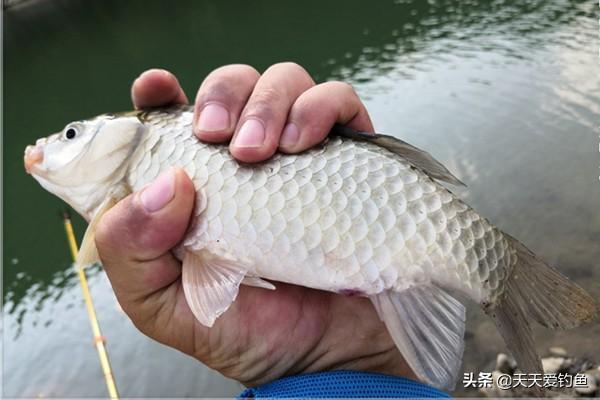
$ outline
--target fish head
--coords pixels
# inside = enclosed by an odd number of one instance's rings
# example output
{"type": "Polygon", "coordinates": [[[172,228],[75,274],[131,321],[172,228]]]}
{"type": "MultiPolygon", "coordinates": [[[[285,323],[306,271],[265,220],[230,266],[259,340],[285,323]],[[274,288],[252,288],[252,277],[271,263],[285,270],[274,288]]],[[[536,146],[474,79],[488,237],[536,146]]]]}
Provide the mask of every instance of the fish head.
{"type": "Polygon", "coordinates": [[[88,220],[95,209],[117,184],[123,181],[130,158],[138,146],[144,131],[144,124],[136,116],[117,117],[110,115],[102,115],[92,119],[69,123],[62,131],[40,139],[35,144],[26,147],[24,158],[25,169],[47,190],[65,201],[88,220]]]}

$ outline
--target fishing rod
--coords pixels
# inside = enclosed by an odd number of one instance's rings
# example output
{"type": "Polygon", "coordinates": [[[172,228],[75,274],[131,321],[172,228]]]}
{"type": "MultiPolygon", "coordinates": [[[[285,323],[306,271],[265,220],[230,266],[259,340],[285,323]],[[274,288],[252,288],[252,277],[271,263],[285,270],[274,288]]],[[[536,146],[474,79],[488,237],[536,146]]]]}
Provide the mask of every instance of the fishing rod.
{"type": "MultiPolygon", "coordinates": [[[[97,350],[104,375],[109,395],[111,399],[120,399],[113,376],[105,344],[105,338],[102,336],[88,284],[86,275],[83,268],[75,268],[78,275],[84,298],[88,315],[91,325],[94,337],[94,345],[97,350]]],[[[64,212],[63,217],[66,234],[73,260],[75,262],[78,252],[78,248],[73,229],[70,216],[68,212],[64,212]]]]}

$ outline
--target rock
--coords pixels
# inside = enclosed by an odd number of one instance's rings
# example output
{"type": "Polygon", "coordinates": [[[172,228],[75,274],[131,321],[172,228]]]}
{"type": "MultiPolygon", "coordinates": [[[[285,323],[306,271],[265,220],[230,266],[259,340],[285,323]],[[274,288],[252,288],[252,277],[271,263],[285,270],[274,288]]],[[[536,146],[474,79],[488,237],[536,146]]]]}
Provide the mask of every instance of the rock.
{"type": "Polygon", "coordinates": [[[587,385],[583,386],[579,386],[575,387],[575,392],[580,395],[582,396],[586,396],[586,397],[594,395],[598,388],[598,385],[596,380],[594,376],[591,375],[586,373],[585,375],[587,378],[587,385]]]}
{"type": "Polygon", "coordinates": [[[579,373],[585,371],[594,367],[594,363],[589,360],[590,359],[584,358],[568,358],[563,365],[560,372],[565,372],[570,374],[574,374],[579,373]]]}
{"type": "Polygon", "coordinates": [[[563,366],[565,362],[565,358],[561,357],[548,357],[542,359],[542,363],[543,371],[546,373],[556,373],[563,368],[563,366]]]}
{"type": "MultiPolygon", "coordinates": [[[[549,353],[554,355],[541,359],[545,374],[567,374],[573,377],[572,385],[566,385],[546,390],[543,395],[554,398],[579,398],[600,396],[600,367],[594,359],[585,357],[572,357],[560,355],[568,353],[563,348],[551,348],[549,353]],[[585,379],[581,379],[581,374],[585,374],[585,379]]],[[[506,354],[498,353],[496,360],[496,368],[491,374],[493,384],[489,387],[479,389],[480,395],[490,398],[505,398],[536,397],[542,395],[531,388],[524,386],[510,386],[505,389],[500,388],[507,383],[499,384],[498,378],[502,375],[514,375],[517,370],[516,363],[512,357],[506,354]]]]}
{"type": "Polygon", "coordinates": [[[572,373],[572,374],[583,370],[580,367],[578,370],[579,363],[582,362],[587,362],[579,359],[568,358],[564,358],[564,359],[563,363],[559,372],[567,372],[572,373]]]}
{"type": "Polygon", "coordinates": [[[511,357],[503,353],[499,353],[497,356],[496,365],[496,369],[502,373],[508,374],[512,374],[515,370],[517,366],[515,360],[511,357]]]}
{"type": "Polygon", "coordinates": [[[564,348],[560,347],[550,347],[549,350],[550,355],[557,357],[567,357],[568,353],[567,352],[564,348]]]}
{"type": "Polygon", "coordinates": [[[600,367],[596,367],[598,368],[593,368],[588,370],[584,372],[585,374],[590,376],[594,378],[596,383],[596,384],[600,385],[600,367]]]}

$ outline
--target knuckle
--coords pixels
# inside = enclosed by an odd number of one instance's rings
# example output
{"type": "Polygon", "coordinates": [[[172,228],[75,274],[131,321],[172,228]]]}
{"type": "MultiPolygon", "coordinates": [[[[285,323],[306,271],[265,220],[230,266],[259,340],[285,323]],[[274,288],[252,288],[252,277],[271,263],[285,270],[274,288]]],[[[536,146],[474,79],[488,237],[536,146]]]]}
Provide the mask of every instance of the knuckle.
{"type": "Polygon", "coordinates": [[[196,102],[203,103],[210,101],[218,101],[222,102],[227,103],[234,97],[235,93],[234,89],[230,83],[226,80],[216,78],[206,81],[200,89],[197,97],[196,102]]]}
{"type": "Polygon", "coordinates": [[[253,94],[251,101],[256,104],[263,105],[268,105],[272,106],[282,100],[283,96],[281,92],[277,89],[273,87],[265,87],[253,94]]]}
{"type": "Polygon", "coordinates": [[[285,103],[283,94],[278,90],[272,87],[266,87],[254,93],[249,101],[248,101],[245,112],[245,116],[259,115],[265,118],[269,118],[273,116],[275,110],[283,104],[285,103]]]}
{"type": "Polygon", "coordinates": [[[236,79],[242,77],[257,77],[260,75],[258,71],[250,65],[244,64],[230,64],[218,68],[212,71],[209,75],[209,77],[215,77],[221,79],[236,79]]]}
{"type": "Polygon", "coordinates": [[[294,62],[288,61],[286,62],[282,62],[274,64],[268,68],[266,72],[269,71],[274,71],[281,70],[287,73],[308,75],[308,72],[302,66],[294,62]]]}
{"type": "Polygon", "coordinates": [[[135,241],[138,240],[138,236],[132,229],[133,222],[143,223],[145,218],[132,203],[132,196],[130,195],[117,204],[103,215],[96,227],[94,237],[96,246],[102,259],[120,257],[126,249],[130,248],[135,241]]]}
{"type": "Polygon", "coordinates": [[[331,81],[333,82],[328,82],[325,84],[329,86],[329,89],[334,90],[342,94],[343,96],[358,97],[357,93],[352,85],[346,82],[338,81],[331,81]]]}
{"type": "Polygon", "coordinates": [[[316,119],[330,108],[325,99],[316,99],[312,98],[304,101],[298,102],[294,104],[292,112],[294,120],[304,125],[316,119]]]}
{"type": "Polygon", "coordinates": [[[314,86],[314,82],[312,78],[305,68],[294,62],[282,62],[273,65],[267,69],[263,75],[263,79],[270,79],[272,78],[281,82],[281,78],[285,78],[286,84],[280,84],[283,90],[292,90],[300,88],[308,89],[310,87],[314,86]]]}
{"type": "Polygon", "coordinates": [[[249,90],[253,87],[260,74],[252,67],[248,65],[238,64],[235,65],[229,65],[221,67],[211,72],[205,79],[198,91],[197,97],[196,101],[202,103],[212,100],[227,102],[245,99],[249,90]]]}

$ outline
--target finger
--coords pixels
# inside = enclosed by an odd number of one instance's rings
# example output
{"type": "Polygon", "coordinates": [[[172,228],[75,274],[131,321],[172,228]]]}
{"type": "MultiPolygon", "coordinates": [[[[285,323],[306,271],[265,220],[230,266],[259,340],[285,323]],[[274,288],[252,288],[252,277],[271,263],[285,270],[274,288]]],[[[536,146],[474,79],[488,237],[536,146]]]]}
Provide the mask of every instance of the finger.
{"type": "Polygon", "coordinates": [[[295,153],[308,149],[324,140],[335,123],[343,124],[360,131],[369,132],[374,131],[368,112],[351,85],[340,82],[326,82],[313,87],[298,97],[292,107],[278,147],[282,152],[295,153]]]}
{"type": "Polygon", "coordinates": [[[171,73],[165,70],[159,69],[151,69],[142,73],[132,84],[131,93],[132,101],[136,109],[142,108],[163,106],[173,104],[187,104],[188,100],[176,77],[171,73]]]}
{"type": "Polygon", "coordinates": [[[301,93],[314,85],[314,81],[304,69],[295,63],[280,63],[269,68],[258,81],[244,109],[237,125],[235,134],[230,146],[230,150],[233,156],[242,162],[255,162],[262,161],[272,156],[278,147],[279,139],[290,109],[292,105],[301,93]]]}
{"type": "Polygon", "coordinates": [[[236,65],[229,65],[216,69],[207,76],[198,90],[195,102],[194,133],[202,140],[212,142],[224,142],[230,140],[243,108],[260,76],[258,72],[250,66],[238,64],[236,65]]]}
{"type": "Polygon", "coordinates": [[[96,234],[96,243],[100,257],[117,296],[124,309],[141,299],[169,285],[179,277],[181,272],[180,264],[169,251],[179,243],[186,231],[193,206],[195,196],[194,185],[182,169],[173,169],[160,176],[151,184],[139,192],[129,196],[116,205],[104,215],[99,224],[96,234]]]}

